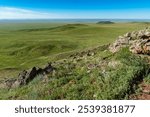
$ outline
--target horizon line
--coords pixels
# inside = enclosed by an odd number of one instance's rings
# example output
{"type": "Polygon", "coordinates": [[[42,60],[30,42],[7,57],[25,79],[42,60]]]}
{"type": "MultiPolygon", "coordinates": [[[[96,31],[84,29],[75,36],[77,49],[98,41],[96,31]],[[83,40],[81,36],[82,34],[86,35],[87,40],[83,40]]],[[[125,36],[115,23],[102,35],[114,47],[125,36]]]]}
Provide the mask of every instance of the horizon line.
{"type": "Polygon", "coordinates": [[[59,20],[64,20],[62,19],[67,20],[74,20],[78,19],[85,20],[99,20],[97,19],[102,20],[104,19],[105,20],[109,19],[110,20],[150,20],[150,18],[23,18],[25,19],[17,18],[8,19],[10,18],[6,19],[8,18],[4,19],[0,19],[1,20],[56,20],[54,19],[59,20]]]}

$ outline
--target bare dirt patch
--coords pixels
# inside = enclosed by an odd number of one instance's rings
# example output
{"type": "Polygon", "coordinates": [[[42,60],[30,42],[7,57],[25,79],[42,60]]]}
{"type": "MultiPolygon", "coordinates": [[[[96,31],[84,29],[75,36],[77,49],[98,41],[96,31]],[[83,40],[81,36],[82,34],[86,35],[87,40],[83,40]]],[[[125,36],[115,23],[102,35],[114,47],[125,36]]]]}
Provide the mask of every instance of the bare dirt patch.
{"type": "Polygon", "coordinates": [[[130,98],[130,99],[137,100],[150,100],[150,84],[146,84],[143,82],[139,85],[141,89],[140,93],[131,95],[130,98]]]}

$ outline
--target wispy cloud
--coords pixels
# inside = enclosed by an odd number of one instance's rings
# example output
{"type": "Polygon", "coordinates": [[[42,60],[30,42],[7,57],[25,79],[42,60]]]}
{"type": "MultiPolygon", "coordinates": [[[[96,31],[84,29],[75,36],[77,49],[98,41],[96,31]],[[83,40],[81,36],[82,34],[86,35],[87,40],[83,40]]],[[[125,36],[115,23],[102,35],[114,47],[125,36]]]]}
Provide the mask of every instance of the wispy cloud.
{"type": "Polygon", "coordinates": [[[84,18],[82,19],[89,18],[96,18],[109,19],[113,18],[128,19],[150,19],[150,14],[149,16],[150,9],[138,9],[116,10],[58,10],[54,12],[46,11],[46,12],[31,10],[19,8],[11,7],[0,7],[0,19],[51,19],[72,18],[84,18]]]}
{"type": "Polygon", "coordinates": [[[54,13],[49,13],[34,11],[20,8],[6,7],[0,7],[0,19],[46,19],[57,18],[61,18],[63,17],[59,15],[54,13]]]}

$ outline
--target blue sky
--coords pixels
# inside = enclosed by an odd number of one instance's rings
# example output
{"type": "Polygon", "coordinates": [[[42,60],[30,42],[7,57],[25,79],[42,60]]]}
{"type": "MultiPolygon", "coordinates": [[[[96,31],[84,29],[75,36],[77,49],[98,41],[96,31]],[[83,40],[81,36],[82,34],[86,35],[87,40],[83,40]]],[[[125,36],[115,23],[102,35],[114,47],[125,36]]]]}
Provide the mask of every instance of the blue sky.
{"type": "Polygon", "coordinates": [[[0,19],[39,19],[64,18],[110,18],[131,19],[150,19],[150,0],[0,0],[0,19]]]}

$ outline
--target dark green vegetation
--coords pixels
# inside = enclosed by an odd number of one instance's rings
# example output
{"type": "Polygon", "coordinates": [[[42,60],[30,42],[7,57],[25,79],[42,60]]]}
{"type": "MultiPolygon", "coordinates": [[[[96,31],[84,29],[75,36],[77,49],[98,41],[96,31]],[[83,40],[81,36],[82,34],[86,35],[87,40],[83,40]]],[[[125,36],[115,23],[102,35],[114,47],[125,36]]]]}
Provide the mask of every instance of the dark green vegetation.
{"type": "Polygon", "coordinates": [[[106,46],[99,46],[102,45],[112,43],[118,36],[130,31],[142,29],[148,25],[144,23],[128,23],[104,24],[48,24],[43,24],[1,24],[0,33],[0,75],[1,79],[8,77],[16,77],[21,70],[30,68],[34,66],[43,66],[49,61],[56,62],[52,65],[56,67],[56,71],[48,75],[48,77],[43,80],[43,76],[40,75],[27,85],[20,88],[12,89],[0,89],[0,99],[123,99],[128,98],[128,95],[134,91],[133,86],[138,81],[146,76],[147,71],[149,68],[148,64],[145,62],[146,60],[132,54],[126,49],[121,50],[119,53],[113,54],[108,51],[106,46]],[[83,54],[85,50],[85,54],[89,49],[92,51],[91,55],[83,54]]]}

